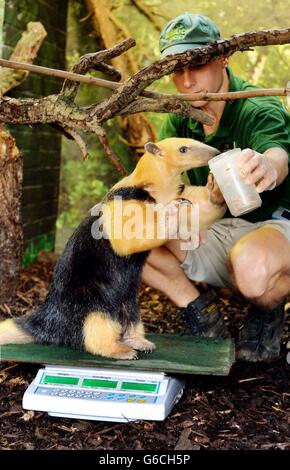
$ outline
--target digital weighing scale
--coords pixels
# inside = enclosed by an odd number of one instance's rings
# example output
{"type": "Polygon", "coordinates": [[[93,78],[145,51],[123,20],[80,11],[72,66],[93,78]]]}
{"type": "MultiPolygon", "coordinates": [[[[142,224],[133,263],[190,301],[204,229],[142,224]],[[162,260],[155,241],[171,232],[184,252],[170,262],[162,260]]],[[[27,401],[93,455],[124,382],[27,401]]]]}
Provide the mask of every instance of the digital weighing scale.
{"type": "Polygon", "coordinates": [[[23,407],[30,410],[47,411],[50,415],[97,420],[121,421],[148,420],[164,420],[180,397],[184,387],[179,374],[219,375],[224,376],[228,375],[235,358],[233,342],[229,339],[199,338],[165,334],[148,334],[147,338],[156,344],[156,349],[150,354],[140,354],[138,361],[118,360],[92,355],[83,351],[72,350],[71,348],[33,343],[25,344],[12,344],[0,346],[0,361],[46,364],[46,368],[41,369],[23,397],[23,407]]]}
{"type": "Polygon", "coordinates": [[[94,368],[51,366],[46,366],[45,369],[40,369],[36,377],[26,391],[23,397],[23,408],[38,411],[46,411],[51,416],[93,420],[124,422],[140,420],[164,420],[168,415],[174,405],[180,398],[183,392],[184,384],[182,380],[161,373],[94,368]]]}

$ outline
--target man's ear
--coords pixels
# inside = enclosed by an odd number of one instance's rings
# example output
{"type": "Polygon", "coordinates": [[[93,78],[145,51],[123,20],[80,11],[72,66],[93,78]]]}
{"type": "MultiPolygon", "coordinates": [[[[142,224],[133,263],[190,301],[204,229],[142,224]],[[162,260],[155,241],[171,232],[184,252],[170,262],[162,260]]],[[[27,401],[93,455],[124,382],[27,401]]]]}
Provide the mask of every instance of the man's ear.
{"type": "Polygon", "coordinates": [[[163,150],[154,143],[152,142],[148,142],[144,145],[145,151],[146,152],[148,152],[152,154],[163,158],[164,154],[163,150]]]}

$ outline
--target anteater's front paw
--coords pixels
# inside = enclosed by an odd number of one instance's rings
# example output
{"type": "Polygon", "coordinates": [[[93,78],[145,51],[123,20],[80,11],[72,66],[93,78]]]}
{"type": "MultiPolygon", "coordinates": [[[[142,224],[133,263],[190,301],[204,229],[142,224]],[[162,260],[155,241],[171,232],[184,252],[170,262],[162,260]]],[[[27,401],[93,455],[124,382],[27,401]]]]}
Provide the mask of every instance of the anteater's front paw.
{"type": "Polygon", "coordinates": [[[156,349],[156,347],[154,343],[148,340],[145,340],[145,342],[143,346],[144,346],[142,350],[142,351],[147,352],[151,352],[156,349]]]}
{"type": "Polygon", "coordinates": [[[140,338],[134,342],[134,345],[132,344],[133,347],[138,350],[141,351],[148,353],[153,351],[156,347],[154,343],[144,338],[140,338]]]}
{"type": "Polygon", "coordinates": [[[138,359],[138,352],[134,349],[124,344],[121,344],[116,351],[115,351],[109,356],[115,359],[134,360],[138,359]]]}

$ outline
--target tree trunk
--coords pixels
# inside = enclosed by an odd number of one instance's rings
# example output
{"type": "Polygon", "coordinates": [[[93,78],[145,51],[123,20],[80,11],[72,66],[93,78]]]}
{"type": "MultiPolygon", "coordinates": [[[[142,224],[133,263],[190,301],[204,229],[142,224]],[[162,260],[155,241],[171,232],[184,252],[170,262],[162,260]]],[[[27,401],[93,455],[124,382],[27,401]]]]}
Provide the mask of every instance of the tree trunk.
{"type": "MultiPolygon", "coordinates": [[[[0,124],[0,304],[12,301],[17,287],[21,265],[23,248],[23,236],[21,212],[22,176],[23,171],[22,166],[22,158],[16,144],[15,140],[9,132],[5,130],[3,124],[0,124]]],[[[38,22],[30,22],[27,26],[27,30],[23,33],[10,57],[10,60],[19,61],[23,61],[30,64],[36,56],[39,49],[43,41],[47,34],[42,24],[38,22]]],[[[22,70],[14,70],[1,68],[0,73],[0,96],[21,83],[27,77],[28,73],[22,70]]]]}
{"type": "Polygon", "coordinates": [[[11,300],[14,296],[21,264],[23,240],[21,217],[21,198],[22,176],[22,159],[14,138],[1,126],[0,129],[0,228],[0,304],[11,300]]]}

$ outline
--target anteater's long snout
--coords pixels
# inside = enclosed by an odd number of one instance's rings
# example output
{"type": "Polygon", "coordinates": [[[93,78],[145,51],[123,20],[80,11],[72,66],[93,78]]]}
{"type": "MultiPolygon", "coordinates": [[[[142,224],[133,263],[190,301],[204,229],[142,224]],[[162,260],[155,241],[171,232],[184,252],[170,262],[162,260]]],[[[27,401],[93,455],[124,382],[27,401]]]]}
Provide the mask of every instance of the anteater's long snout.
{"type": "Polygon", "coordinates": [[[196,143],[193,147],[193,150],[195,154],[195,158],[194,167],[205,166],[207,165],[209,160],[214,157],[221,153],[220,152],[219,150],[213,147],[206,144],[200,143],[196,146],[196,143]]]}

